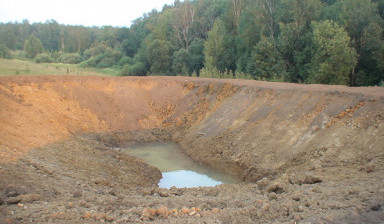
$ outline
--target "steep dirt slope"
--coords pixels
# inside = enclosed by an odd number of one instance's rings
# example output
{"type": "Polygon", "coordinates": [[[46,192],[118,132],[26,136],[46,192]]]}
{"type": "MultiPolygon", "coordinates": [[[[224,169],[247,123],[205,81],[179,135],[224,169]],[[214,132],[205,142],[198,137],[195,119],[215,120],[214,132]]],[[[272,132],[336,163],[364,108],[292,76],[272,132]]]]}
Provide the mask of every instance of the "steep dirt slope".
{"type": "MultiPolygon", "coordinates": [[[[377,93],[368,88],[366,93],[362,93],[353,89],[323,91],[320,86],[320,91],[315,91],[318,86],[313,86],[312,92],[294,85],[286,89],[231,85],[227,82],[221,90],[214,90],[215,94],[202,94],[199,102],[205,102],[208,108],[204,118],[182,133],[181,137],[174,136],[191,156],[201,161],[211,162],[216,165],[215,160],[225,161],[225,168],[230,164],[239,166],[245,170],[244,177],[250,180],[256,180],[268,173],[273,173],[280,169],[284,169],[304,162],[320,166],[322,161],[310,156],[321,151],[324,157],[329,157],[337,160],[341,164],[358,161],[369,161],[376,157],[381,157],[384,153],[382,143],[383,139],[384,101],[379,88],[377,93]]],[[[199,95],[199,90],[206,87],[201,87],[194,91],[199,95]]]]}
{"type": "Polygon", "coordinates": [[[366,222],[376,223],[384,218],[382,210],[384,187],[384,89],[379,87],[361,88],[350,88],[341,86],[305,85],[236,80],[219,80],[176,77],[52,77],[43,76],[39,77],[0,77],[0,214],[5,218],[1,222],[95,222],[102,221],[119,222],[230,223],[278,223],[303,221],[320,222],[366,222]],[[241,177],[246,183],[238,185],[205,188],[164,190],[155,187],[161,176],[158,170],[120,152],[118,148],[144,141],[173,141],[179,144],[182,150],[194,159],[241,177]],[[202,211],[189,210],[184,215],[182,211],[184,206],[189,209],[195,207],[202,211]]]}
{"type": "Polygon", "coordinates": [[[72,134],[88,132],[103,132],[121,130],[131,130],[161,127],[163,118],[160,110],[173,110],[172,105],[183,97],[187,92],[180,83],[169,79],[162,80],[148,79],[126,79],[94,77],[78,77],[69,76],[65,77],[2,77],[0,81],[0,104],[2,105],[0,113],[0,122],[2,126],[0,133],[0,142],[2,149],[0,159],[12,160],[21,153],[34,147],[44,145],[68,137],[72,134]]]}

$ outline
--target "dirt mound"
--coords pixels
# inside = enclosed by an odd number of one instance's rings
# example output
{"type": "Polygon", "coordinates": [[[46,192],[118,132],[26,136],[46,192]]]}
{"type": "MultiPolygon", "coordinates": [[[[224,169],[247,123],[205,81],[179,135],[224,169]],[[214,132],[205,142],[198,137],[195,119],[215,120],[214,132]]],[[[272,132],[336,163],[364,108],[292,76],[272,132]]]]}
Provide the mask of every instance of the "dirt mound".
{"type": "Polygon", "coordinates": [[[357,221],[377,223],[383,215],[382,206],[384,187],[384,89],[379,87],[351,88],[342,86],[304,85],[236,80],[220,80],[174,77],[75,77],[71,76],[53,77],[44,76],[40,77],[0,77],[0,205],[0,213],[4,218],[1,222],[118,222],[201,223],[254,223],[299,222],[303,221],[336,223],[354,216],[357,221]],[[212,188],[179,189],[167,190],[155,188],[161,174],[157,169],[121,153],[118,149],[134,142],[171,141],[178,143],[184,152],[196,160],[241,177],[246,183],[238,185],[224,185],[212,188]]]}

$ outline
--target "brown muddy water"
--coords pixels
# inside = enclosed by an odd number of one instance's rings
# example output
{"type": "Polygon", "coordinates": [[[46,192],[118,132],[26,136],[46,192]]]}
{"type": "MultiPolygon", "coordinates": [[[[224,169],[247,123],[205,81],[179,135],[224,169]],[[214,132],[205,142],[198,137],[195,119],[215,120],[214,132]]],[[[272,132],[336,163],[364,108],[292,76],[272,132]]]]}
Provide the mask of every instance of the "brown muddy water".
{"type": "Polygon", "coordinates": [[[167,142],[163,142],[159,143],[148,143],[135,145],[127,148],[124,148],[123,151],[134,157],[138,158],[151,165],[159,169],[162,173],[162,178],[158,184],[162,188],[170,188],[173,186],[180,188],[185,187],[189,188],[194,187],[209,187],[224,184],[233,184],[241,182],[238,178],[230,176],[227,174],[203,165],[193,160],[181,151],[176,144],[167,142]]]}

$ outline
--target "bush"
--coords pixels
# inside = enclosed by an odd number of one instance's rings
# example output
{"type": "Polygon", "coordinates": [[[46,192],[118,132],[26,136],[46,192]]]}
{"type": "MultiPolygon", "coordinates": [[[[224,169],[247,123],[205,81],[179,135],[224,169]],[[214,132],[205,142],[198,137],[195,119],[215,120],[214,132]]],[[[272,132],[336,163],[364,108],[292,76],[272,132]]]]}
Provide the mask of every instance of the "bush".
{"type": "Polygon", "coordinates": [[[81,56],[79,55],[81,54],[75,53],[65,53],[61,55],[58,60],[60,63],[71,64],[77,64],[81,62],[82,60],[81,56]]]}
{"type": "Polygon", "coordinates": [[[89,58],[86,60],[80,63],[80,67],[95,67],[100,59],[100,55],[99,57],[97,56],[91,56],[93,57],[89,58]]]}
{"type": "Polygon", "coordinates": [[[31,58],[35,58],[37,55],[42,53],[44,49],[42,42],[36,37],[32,34],[25,42],[24,47],[24,49],[26,57],[31,58]]]}
{"type": "Polygon", "coordinates": [[[200,73],[200,77],[207,78],[220,78],[221,76],[221,74],[219,70],[214,67],[210,69],[204,67],[204,68],[201,69],[200,73]]]}
{"type": "Polygon", "coordinates": [[[98,55],[103,54],[108,50],[106,49],[110,49],[110,48],[107,43],[103,42],[99,42],[101,43],[96,43],[90,48],[84,51],[84,57],[87,59],[98,55]]]}
{"type": "Polygon", "coordinates": [[[36,55],[34,59],[36,63],[50,63],[54,62],[54,59],[47,53],[43,53],[36,55]]]}
{"type": "Polygon", "coordinates": [[[115,66],[116,60],[114,58],[106,56],[102,57],[100,61],[99,60],[96,66],[98,68],[108,68],[113,66],[114,64],[115,66]]]}
{"type": "Polygon", "coordinates": [[[233,75],[233,73],[231,71],[227,70],[224,72],[220,72],[216,67],[213,67],[209,68],[205,68],[201,69],[200,73],[200,77],[211,78],[221,78],[230,79],[234,78],[233,75]]]}
{"type": "Polygon", "coordinates": [[[236,72],[235,74],[235,78],[238,79],[242,79],[251,80],[253,79],[251,75],[249,74],[247,74],[243,72],[236,72]]]}
{"type": "Polygon", "coordinates": [[[136,62],[136,63],[132,65],[128,64],[124,65],[124,66],[121,72],[121,75],[126,76],[145,76],[147,73],[147,69],[144,64],[140,62],[136,62]]]}
{"type": "Polygon", "coordinates": [[[126,65],[127,64],[134,64],[134,59],[130,57],[126,56],[123,56],[120,60],[118,64],[122,66],[126,65]]]}
{"type": "Polygon", "coordinates": [[[123,55],[119,52],[116,50],[111,49],[109,48],[103,53],[92,56],[82,63],[81,64],[82,67],[89,67],[104,68],[111,67],[118,64],[121,59],[123,55]]]}
{"type": "Polygon", "coordinates": [[[3,44],[0,44],[0,58],[4,58],[9,59],[11,58],[11,55],[8,48],[3,44]]]}

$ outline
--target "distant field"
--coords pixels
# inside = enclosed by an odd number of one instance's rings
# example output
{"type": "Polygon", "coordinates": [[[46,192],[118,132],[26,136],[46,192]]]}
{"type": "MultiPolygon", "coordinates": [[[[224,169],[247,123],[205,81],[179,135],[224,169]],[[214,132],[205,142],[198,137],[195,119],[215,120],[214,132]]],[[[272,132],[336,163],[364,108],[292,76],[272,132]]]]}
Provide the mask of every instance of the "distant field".
{"type": "Polygon", "coordinates": [[[112,76],[118,76],[119,72],[115,70],[111,69],[106,69],[84,68],[80,68],[75,65],[58,63],[47,63],[37,64],[31,61],[27,61],[18,59],[4,59],[0,58],[0,76],[21,75],[69,75],[92,76],[103,76],[107,75],[112,76]]]}

